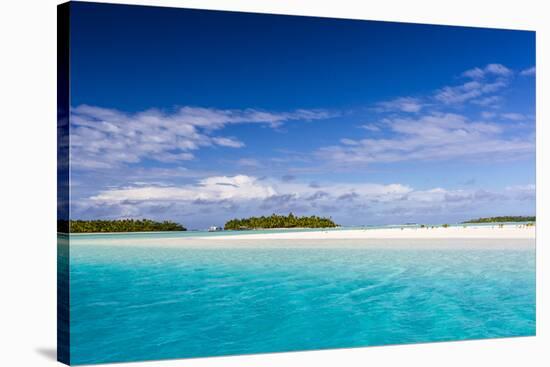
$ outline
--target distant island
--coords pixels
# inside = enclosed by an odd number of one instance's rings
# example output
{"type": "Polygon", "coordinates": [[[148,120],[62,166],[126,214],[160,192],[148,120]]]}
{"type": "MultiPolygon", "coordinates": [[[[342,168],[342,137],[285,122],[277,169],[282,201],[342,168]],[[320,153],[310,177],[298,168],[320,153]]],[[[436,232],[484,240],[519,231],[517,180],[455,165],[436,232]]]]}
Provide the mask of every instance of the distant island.
{"type": "Polygon", "coordinates": [[[464,223],[486,223],[509,222],[535,222],[536,220],[536,216],[499,216],[495,217],[492,217],[473,219],[463,222],[464,223]]]}
{"type": "Polygon", "coordinates": [[[272,214],[271,216],[252,217],[240,219],[232,219],[225,223],[224,228],[226,230],[246,230],[263,229],[286,228],[333,228],[339,226],[329,218],[314,216],[303,216],[299,217],[291,213],[288,216],[272,214]]]}
{"type": "Polygon", "coordinates": [[[138,220],[132,219],[124,219],[122,220],[73,220],[60,224],[58,222],[58,228],[66,229],[62,231],[62,232],[79,233],[95,233],[118,232],[147,232],[170,231],[186,231],[186,228],[180,224],[174,222],[168,221],[159,222],[147,219],[142,219],[138,220]]]}

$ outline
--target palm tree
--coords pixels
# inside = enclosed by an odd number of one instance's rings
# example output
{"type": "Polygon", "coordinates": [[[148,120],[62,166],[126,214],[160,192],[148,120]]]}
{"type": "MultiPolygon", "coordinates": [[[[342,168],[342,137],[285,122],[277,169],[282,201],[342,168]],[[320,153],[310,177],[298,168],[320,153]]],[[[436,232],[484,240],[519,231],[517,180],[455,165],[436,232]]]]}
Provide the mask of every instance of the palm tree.
{"type": "Polygon", "coordinates": [[[259,217],[253,217],[238,219],[232,219],[226,222],[224,226],[225,230],[237,230],[258,229],[281,228],[294,228],[298,227],[309,228],[328,228],[337,226],[331,219],[314,216],[309,217],[305,216],[300,217],[296,216],[292,213],[289,213],[288,216],[284,216],[273,213],[271,216],[267,217],[263,216],[259,217]]]}
{"type": "Polygon", "coordinates": [[[70,233],[118,232],[133,232],[156,231],[184,231],[187,229],[180,224],[169,221],[158,222],[147,219],[136,220],[132,219],[124,219],[120,220],[73,220],[69,221],[69,229],[70,233]]]}

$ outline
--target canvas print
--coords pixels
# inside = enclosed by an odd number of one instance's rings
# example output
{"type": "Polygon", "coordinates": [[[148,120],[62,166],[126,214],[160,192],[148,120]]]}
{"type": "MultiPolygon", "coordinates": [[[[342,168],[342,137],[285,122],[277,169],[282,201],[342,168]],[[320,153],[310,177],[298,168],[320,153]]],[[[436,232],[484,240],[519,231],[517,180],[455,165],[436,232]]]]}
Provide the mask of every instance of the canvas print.
{"type": "Polygon", "coordinates": [[[512,30],[154,7],[71,2],[58,7],[58,359],[70,365],[375,346],[535,335],[535,31],[512,30]]]}

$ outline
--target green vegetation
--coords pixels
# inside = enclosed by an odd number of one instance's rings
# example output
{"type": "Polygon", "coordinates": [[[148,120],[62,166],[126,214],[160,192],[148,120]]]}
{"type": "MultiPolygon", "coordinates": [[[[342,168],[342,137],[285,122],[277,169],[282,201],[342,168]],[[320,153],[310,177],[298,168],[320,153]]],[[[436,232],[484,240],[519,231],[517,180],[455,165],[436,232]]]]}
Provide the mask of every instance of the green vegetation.
{"type": "Polygon", "coordinates": [[[137,220],[131,219],[126,219],[122,220],[71,220],[67,229],[66,223],[58,223],[58,229],[65,229],[65,231],[70,228],[70,233],[86,233],[109,232],[144,232],[167,231],[185,231],[186,228],[177,223],[169,221],[158,222],[146,219],[137,220]]]}
{"type": "Polygon", "coordinates": [[[442,227],[445,228],[447,228],[451,226],[448,224],[443,224],[442,227]]]}
{"type": "Polygon", "coordinates": [[[270,216],[253,217],[240,219],[233,219],[225,223],[224,230],[242,230],[261,229],[284,228],[327,228],[338,227],[330,218],[326,218],[315,216],[308,216],[297,217],[291,213],[287,216],[273,214],[270,216]]]}
{"type": "Polygon", "coordinates": [[[533,216],[498,216],[496,217],[491,217],[474,219],[463,222],[464,223],[488,223],[509,222],[535,222],[537,217],[533,216]]]}

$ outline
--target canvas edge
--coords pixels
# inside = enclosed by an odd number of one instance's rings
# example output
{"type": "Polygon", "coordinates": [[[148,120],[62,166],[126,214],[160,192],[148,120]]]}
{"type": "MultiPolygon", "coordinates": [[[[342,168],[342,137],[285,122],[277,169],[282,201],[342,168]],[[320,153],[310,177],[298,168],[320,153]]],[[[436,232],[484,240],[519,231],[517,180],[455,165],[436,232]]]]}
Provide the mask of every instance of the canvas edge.
{"type": "Polygon", "coordinates": [[[70,2],[57,5],[57,360],[62,363],[70,365],[70,283],[69,279],[70,267],[69,224],[70,214],[69,161],[69,122],[70,100],[70,2]]]}

